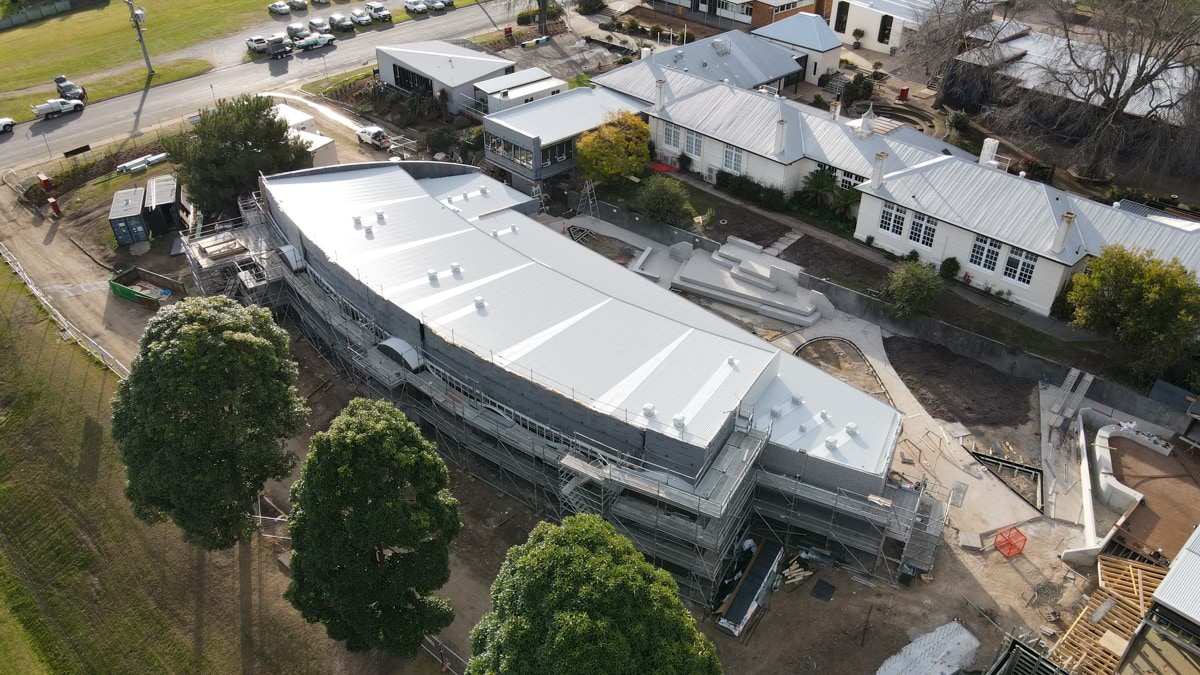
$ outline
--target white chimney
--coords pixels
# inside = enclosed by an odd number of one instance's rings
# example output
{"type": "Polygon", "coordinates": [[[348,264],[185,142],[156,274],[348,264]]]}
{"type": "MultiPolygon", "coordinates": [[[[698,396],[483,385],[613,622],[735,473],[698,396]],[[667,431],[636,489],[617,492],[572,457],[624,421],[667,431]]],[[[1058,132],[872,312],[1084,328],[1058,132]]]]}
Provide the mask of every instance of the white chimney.
{"type": "Polygon", "coordinates": [[[781,117],[777,122],[775,136],[774,152],[776,156],[782,156],[784,152],[785,139],[787,124],[786,120],[781,117]]]}
{"type": "Polygon", "coordinates": [[[640,51],[640,59],[646,59],[650,58],[652,51],[649,47],[642,47],[640,51]]]}
{"type": "Polygon", "coordinates": [[[1070,230],[1076,218],[1076,214],[1068,210],[1062,214],[1056,233],[1052,250],[1056,253],[1061,252],[1065,247],[1070,230]]]}
{"type": "Polygon", "coordinates": [[[978,162],[981,165],[989,165],[989,162],[994,161],[997,153],[999,141],[993,138],[986,138],[983,142],[981,151],[978,162]]]}
{"type": "Polygon", "coordinates": [[[663,110],[665,105],[664,90],[665,80],[659,78],[656,82],[656,101],[655,110],[659,112],[663,110]]]}
{"type": "Polygon", "coordinates": [[[840,121],[840,109],[841,105],[839,101],[835,101],[831,104],[830,111],[830,115],[832,120],[836,121],[840,121]]]}
{"type": "Polygon", "coordinates": [[[884,178],[884,166],[889,153],[881,151],[876,154],[870,186],[877,189],[883,186],[884,178]]]}

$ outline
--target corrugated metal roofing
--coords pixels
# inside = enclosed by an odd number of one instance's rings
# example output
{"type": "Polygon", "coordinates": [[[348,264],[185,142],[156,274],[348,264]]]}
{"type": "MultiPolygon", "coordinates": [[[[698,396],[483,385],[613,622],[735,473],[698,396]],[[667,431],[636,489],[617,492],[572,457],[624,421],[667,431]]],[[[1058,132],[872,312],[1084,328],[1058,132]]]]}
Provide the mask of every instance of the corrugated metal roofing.
{"type": "Polygon", "coordinates": [[[774,40],[819,52],[842,48],[842,43],[822,17],[811,13],[802,12],[751,31],[752,35],[774,40]]]}
{"type": "Polygon", "coordinates": [[[639,60],[603,74],[592,78],[594,84],[637,98],[649,104],[655,103],[657,96],[657,80],[664,80],[664,100],[671,100],[685,96],[713,85],[713,81],[657,62],[652,59],[639,60]]]}
{"type": "Polygon", "coordinates": [[[305,112],[285,104],[279,104],[274,107],[275,117],[284,121],[290,127],[307,123],[314,120],[313,116],[305,112]]]}
{"type": "Polygon", "coordinates": [[[879,13],[891,15],[897,18],[913,23],[921,23],[937,3],[933,0],[849,0],[850,4],[856,5],[879,13]]]}
{"type": "Polygon", "coordinates": [[[493,56],[489,54],[441,41],[412,42],[398,46],[379,46],[376,53],[384,53],[403,62],[412,70],[452,87],[471,82],[513,65],[513,61],[493,56]]]}
{"type": "Polygon", "coordinates": [[[544,80],[552,77],[549,73],[539,68],[529,68],[509,74],[475,83],[475,88],[487,94],[497,93],[505,89],[509,89],[544,80]]]}
{"type": "Polygon", "coordinates": [[[264,191],[312,242],[308,255],[325,255],[375,293],[461,347],[559,393],[631,424],[705,446],[741,402],[755,405],[757,419],[774,419],[772,441],[797,450],[825,448],[825,438],[834,437],[828,460],[874,470],[888,462],[900,421],[899,413],[866,394],[571,241],[556,231],[508,209],[470,219],[433,194],[447,196],[481,184],[497,206],[517,200],[500,183],[482,175],[415,181],[404,170],[404,163],[372,163],[293,172],[264,179],[264,191]],[[380,208],[386,222],[368,233],[354,227],[352,215],[373,223],[380,208]],[[801,433],[796,421],[816,417],[819,410],[827,411],[827,425],[814,424],[801,433]],[[839,430],[850,420],[860,425],[856,437],[839,430]],[[671,424],[675,414],[685,415],[686,427],[682,433],[671,424]],[[641,415],[644,404],[653,404],[658,412],[650,418],[641,415]],[[770,408],[780,404],[781,417],[770,418],[770,408]],[[430,281],[426,271],[437,271],[437,281],[430,281]]]}
{"type": "Polygon", "coordinates": [[[177,191],[177,184],[175,176],[170,174],[156,177],[148,181],[145,196],[145,206],[148,208],[154,208],[161,205],[174,203],[177,191]]]}
{"type": "Polygon", "coordinates": [[[1179,554],[1171,563],[1168,573],[1153,594],[1153,600],[1196,623],[1200,623],[1200,528],[1196,528],[1179,554]]]}
{"type": "Polygon", "coordinates": [[[603,123],[609,113],[622,112],[639,112],[646,106],[639,100],[611,90],[580,87],[563,93],[488,115],[485,121],[509,128],[529,137],[540,137],[543,146],[574,137],[603,123]]]}
{"type": "Polygon", "coordinates": [[[136,215],[141,213],[144,201],[145,189],[138,187],[118,191],[114,194],[110,209],[109,220],[136,215]]]}
{"type": "Polygon", "coordinates": [[[876,133],[864,138],[858,138],[852,125],[844,121],[834,121],[827,112],[778,97],[721,84],[667,103],[662,111],[647,110],[648,114],[784,164],[790,164],[805,157],[866,177],[872,172],[875,154],[884,150],[889,156],[884,170],[893,171],[948,153],[962,153],[948,144],[922,134],[919,144],[905,141],[916,137],[897,128],[898,135],[876,133]],[[774,150],[778,119],[786,120],[783,152],[777,155],[774,150]]]}
{"type": "Polygon", "coordinates": [[[753,37],[740,31],[731,31],[708,38],[654,52],[649,60],[659,65],[675,69],[716,82],[726,80],[730,83],[748,89],[773,82],[802,69],[795,59],[801,56],[787,49],[753,37]]]}
{"type": "Polygon", "coordinates": [[[1010,19],[996,19],[973,29],[964,34],[967,38],[989,42],[1003,42],[1014,38],[1030,31],[1030,26],[1010,19]]]}
{"type": "Polygon", "coordinates": [[[858,189],[953,224],[1072,266],[1086,255],[1099,255],[1105,245],[1120,244],[1128,248],[1154,251],[1165,257],[1177,257],[1189,269],[1200,272],[1200,230],[1182,228],[1147,218],[1059,190],[1046,184],[1012,175],[1004,171],[950,157],[942,157],[885,176],[883,187],[875,188],[863,183],[858,189]],[[1062,214],[1068,211],[1075,212],[1076,219],[1063,251],[1055,253],[1051,249],[1062,214]]]}

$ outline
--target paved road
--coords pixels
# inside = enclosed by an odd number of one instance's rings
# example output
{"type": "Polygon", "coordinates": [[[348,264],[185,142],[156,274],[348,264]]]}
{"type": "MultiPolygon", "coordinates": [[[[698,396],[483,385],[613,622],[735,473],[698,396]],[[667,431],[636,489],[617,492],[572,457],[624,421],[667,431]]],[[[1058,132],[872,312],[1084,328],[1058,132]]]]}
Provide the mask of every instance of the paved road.
{"type": "MultiPolygon", "coordinates": [[[[290,59],[241,63],[245,52],[244,40],[250,35],[281,31],[289,21],[302,21],[336,12],[348,12],[350,4],[279,18],[231,36],[173,54],[157,57],[161,62],[182,56],[201,56],[217,64],[217,68],[204,75],[90,105],[80,114],[21,124],[10,134],[0,135],[0,168],[18,167],[60,157],[63,151],[83,145],[137,134],[163,123],[181,120],[220,98],[261,91],[277,91],[302,81],[373,63],[375,46],[416,41],[464,37],[494,30],[492,20],[502,26],[513,19],[519,3],[504,0],[488,2],[486,12],[479,6],[470,6],[356,34],[341,34],[333,47],[295,53],[290,59]]],[[[392,0],[388,6],[397,16],[403,12],[403,3],[392,0]]]]}

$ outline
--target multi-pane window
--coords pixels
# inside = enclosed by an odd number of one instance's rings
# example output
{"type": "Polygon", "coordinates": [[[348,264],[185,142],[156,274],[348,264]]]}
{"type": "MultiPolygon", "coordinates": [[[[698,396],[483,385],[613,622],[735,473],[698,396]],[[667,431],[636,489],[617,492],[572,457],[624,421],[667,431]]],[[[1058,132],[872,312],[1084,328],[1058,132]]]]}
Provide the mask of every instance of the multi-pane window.
{"type": "Polygon", "coordinates": [[[487,147],[491,152],[508,159],[528,168],[532,168],[533,162],[533,155],[532,151],[501,137],[486,132],[485,137],[485,142],[487,147]]]}
{"type": "Polygon", "coordinates": [[[724,151],[724,155],[723,168],[730,173],[738,174],[742,174],[743,155],[743,151],[735,146],[726,144],[724,151]]]}
{"type": "Polygon", "coordinates": [[[821,162],[817,162],[817,170],[836,174],[837,170],[833,166],[821,162]]]}
{"type": "Polygon", "coordinates": [[[909,236],[910,240],[925,247],[932,247],[936,230],[936,220],[933,218],[922,213],[914,211],[912,215],[912,221],[909,236]]]}
{"type": "Polygon", "coordinates": [[[1001,246],[999,241],[976,233],[969,259],[970,264],[993,272],[996,268],[1001,246]]]}
{"type": "Polygon", "coordinates": [[[670,123],[666,123],[664,134],[664,143],[669,147],[678,149],[680,141],[680,128],[676,125],[670,123]]]}
{"type": "Polygon", "coordinates": [[[703,136],[698,133],[689,129],[686,132],[686,139],[685,152],[689,155],[697,158],[701,157],[702,147],[703,136]]]}
{"type": "Polygon", "coordinates": [[[1027,284],[1031,282],[1036,262],[1038,258],[1036,254],[1014,247],[1010,247],[1009,254],[1004,269],[1003,274],[1006,278],[1013,279],[1022,284],[1027,284]]]}
{"type": "Polygon", "coordinates": [[[854,174],[848,171],[842,170],[839,184],[842,189],[851,189],[855,186],[862,183],[866,180],[864,177],[854,174]]]}
{"type": "Polygon", "coordinates": [[[902,237],[904,227],[904,223],[907,211],[904,207],[898,205],[891,202],[884,202],[880,219],[880,230],[902,237]]]}
{"type": "Polygon", "coordinates": [[[799,6],[799,2],[790,2],[773,8],[773,14],[779,14],[796,8],[799,6]]]}

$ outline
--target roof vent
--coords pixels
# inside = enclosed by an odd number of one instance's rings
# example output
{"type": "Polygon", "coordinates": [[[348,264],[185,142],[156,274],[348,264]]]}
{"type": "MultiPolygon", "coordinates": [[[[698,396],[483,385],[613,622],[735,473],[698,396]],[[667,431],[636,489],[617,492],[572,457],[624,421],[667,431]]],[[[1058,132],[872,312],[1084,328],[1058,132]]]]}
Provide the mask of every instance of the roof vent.
{"type": "Polygon", "coordinates": [[[483,309],[486,305],[485,298],[482,296],[475,296],[473,301],[476,308],[483,309]]]}
{"type": "Polygon", "coordinates": [[[479,185],[479,190],[480,194],[487,194],[487,186],[483,184],[479,185]]]}
{"type": "Polygon", "coordinates": [[[829,418],[829,416],[826,410],[821,410],[819,414],[821,419],[825,420],[829,418]]]}
{"type": "Polygon", "coordinates": [[[432,269],[427,270],[427,274],[429,281],[433,282],[437,281],[438,277],[438,271],[432,269]]]}
{"type": "Polygon", "coordinates": [[[376,218],[378,223],[382,225],[386,223],[386,215],[383,208],[377,208],[375,214],[376,212],[376,218]]]}
{"type": "Polygon", "coordinates": [[[791,402],[796,405],[803,405],[804,401],[804,397],[797,395],[793,395],[791,398],[791,402]]]}
{"type": "Polygon", "coordinates": [[[736,367],[739,363],[737,359],[733,356],[729,356],[727,359],[727,363],[732,367],[736,367]]]}
{"type": "Polygon", "coordinates": [[[491,232],[491,236],[494,238],[498,238],[499,234],[497,229],[492,229],[491,232]]]}
{"type": "Polygon", "coordinates": [[[518,232],[518,228],[516,224],[512,225],[510,229],[513,234],[515,234],[518,232]]]}
{"type": "Polygon", "coordinates": [[[686,424],[686,420],[685,416],[681,413],[674,416],[672,422],[674,427],[681,430],[685,428],[686,424]]]}
{"type": "Polygon", "coordinates": [[[707,61],[702,61],[702,68],[707,68],[708,66],[708,65],[707,61]]]}
{"type": "Polygon", "coordinates": [[[1018,175],[1019,175],[1020,178],[1026,178],[1027,176],[1027,172],[1023,171],[1020,171],[1018,175]]]}
{"type": "Polygon", "coordinates": [[[776,405],[771,408],[770,413],[771,417],[778,418],[782,416],[783,411],[783,407],[780,403],[780,405],[776,405]]]}
{"type": "Polygon", "coordinates": [[[656,414],[656,409],[654,405],[650,403],[646,403],[648,404],[643,405],[642,412],[643,416],[647,418],[653,418],[656,414]]]}
{"type": "Polygon", "coordinates": [[[850,422],[846,424],[845,429],[848,435],[852,436],[856,436],[858,432],[858,426],[855,422],[850,422]]]}
{"type": "Polygon", "coordinates": [[[462,194],[462,198],[464,201],[469,200],[469,193],[464,191],[462,194]]]}
{"type": "Polygon", "coordinates": [[[805,433],[807,430],[807,425],[802,423],[797,426],[797,431],[800,433],[805,433]]]}
{"type": "Polygon", "coordinates": [[[353,215],[353,222],[356,229],[361,228],[362,226],[362,220],[360,215],[353,215]]]}
{"type": "Polygon", "coordinates": [[[838,446],[836,439],[831,436],[825,439],[824,444],[825,448],[832,450],[836,450],[838,446]]]}
{"type": "Polygon", "coordinates": [[[451,262],[450,266],[452,273],[457,274],[461,272],[461,268],[460,263],[456,262],[451,262]]]}

